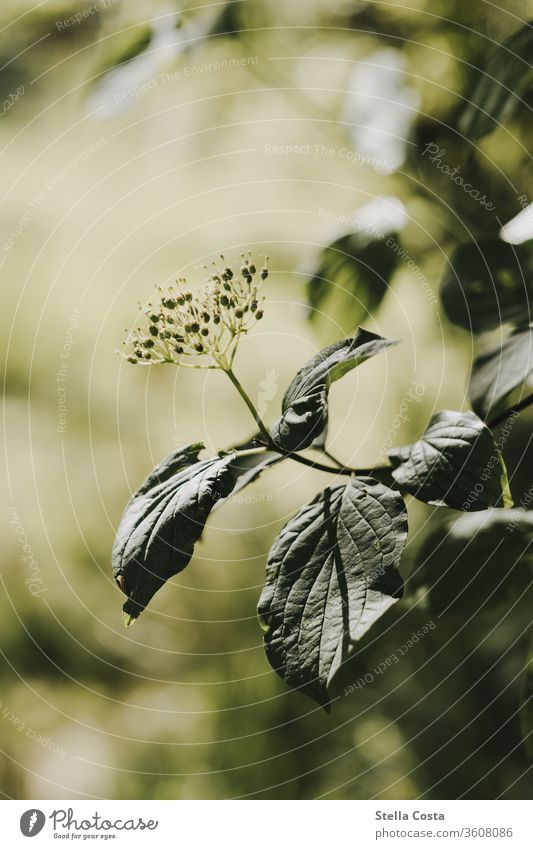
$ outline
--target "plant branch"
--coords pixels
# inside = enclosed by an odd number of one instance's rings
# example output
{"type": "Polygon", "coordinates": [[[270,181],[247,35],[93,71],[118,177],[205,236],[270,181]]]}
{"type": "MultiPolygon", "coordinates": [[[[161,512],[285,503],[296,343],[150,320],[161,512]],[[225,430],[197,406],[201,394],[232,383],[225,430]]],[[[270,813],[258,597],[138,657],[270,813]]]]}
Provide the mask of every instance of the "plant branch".
{"type": "Polygon", "coordinates": [[[533,393],[532,393],[515,405],[497,415],[487,423],[488,427],[492,429],[504,422],[507,418],[513,415],[516,415],[520,412],[533,404],[533,393]]]}
{"type": "Polygon", "coordinates": [[[271,441],[269,432],[259,415],[253,403],[233,371],[230,365],[222,366],[223,370],[227,375],[235,387],[251,413],[258,427],[260,432],[270,447],[271,441]]]}
{"type": "Polygon", "coordinates": [[[377,476],[390,471],[391,467],[387,465],[364,469],[357,469],[341,465],[334,467],[323,464],[307,458],[297,453],[282,450],[273,443],[269,443],[268,448],[277,452],[288,459],[291,459],[302,464],[315,469],[333,474],[365,476],[377,476]]]}
{"type": "MultiPolygon", "coordinates": [[[[314,469],[332,474],[368,476],[378,476],[389,473],[390,466],[386,465],[373,468],[357,469],[345,466],[326,451],[321,452],[338,465],[333,467],[307,458],[295,452],[285,451],[274,443],[266,426],[259,415],[255,406],[233,371],[230,364],[221,360],[220,367],[227,375],[251,413],[259,429],[263,442],[263,447],[301,464],[314,469]]],[[[251,449],[255,452],[258,449],[251,449]]]]}

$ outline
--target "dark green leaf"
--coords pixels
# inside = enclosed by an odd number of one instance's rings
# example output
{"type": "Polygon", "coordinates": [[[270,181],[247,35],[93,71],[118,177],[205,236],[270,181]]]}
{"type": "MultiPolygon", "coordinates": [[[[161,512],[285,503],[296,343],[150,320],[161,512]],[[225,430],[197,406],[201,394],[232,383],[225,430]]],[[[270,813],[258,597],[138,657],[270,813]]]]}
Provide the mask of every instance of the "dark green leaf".
{"type": "MultiPolygon", "coordinates": [[[[232,471],[236,479],[235,485],[229,497],[230,499],[243,489],[258,479],[264,470],[283,461],[284,457],[278,453],[273,451],[264,450],[260,453],[247,455],[242,457],[236,456],[233,461],[232,466],[232,471]]],[[[234,452],[245,450],[252,447],[256,444],[254,439],[233,449],[234,452]]],[[[213,510],[217,509],[225,503],[226,499],[220,499],[214,507],[213,510]]]]}
{"type": "Polygon", "coordinates": [[[513,390],[524,383],[533,370],[533,328],[528,327],[523,329],[515,330],[506,340],[502,346],[484,353],[474,361],[470,379],[469,392],[474,410],[481,416],[486,419],[513,390]]]}
{"type": "Polygon", "coordinates": [[[516,246],[495,239],[462,245],[454,253],[441,285],[441,297],[446,314],[452,323],[476,333],[492,329],[505,322],[526,323],[530,320],[530,302],[533,295],[533,243],[516,246]]]}
{"type": "Polygon", "coordinates": [[[398,570],[407,532],[407,513],[401,496],[371,478],[352,478],[347,486],[326,489],[289,521],[273,545],[268,559],[266,581],[258,606],[259,616],[265,631],[264,644],[269,662],[288,685],[301,690],[324,706],[329,702],[328,689],[334,675],[347,655],[350,646],[364,635],[374,622],[401,597],[403,584],[398,570]]]}
{"type": "Polygon", "coordinates": [[[526,668],[524,669],[523,682],[520,705],[520,724],[525,747],[529,758],[533,761],[533,640],[529,649],[526,668]]]}
{"type": "Polygon", "coordinates": [[[528,22],[499,46],[489,59],[469,101],[462,113],[459,122],[459,131],[472,140],[479,139],[492,131],[511,117],[520,102],[520,98],[526,89],[531,79],[531,56],[533,52],[533,33],[532,22],[528,22]]]}
{"type": "Polygon", "coordinates": [[[113,573],[121,589],[129,597],[123,608],[127,625],[137,618],[155,594],[169,578],[183,570],[190,562],[194,547],[202,532],[209,513],[218,500],[227,496],[233,488],[236,479],[232,469],[234,455],[199,461],[198,454],[203,445],[193,444],[174,452],[157,466],[130,500],[124,511],[117,533],[112,556],[113,573]]]}
{"type": "MultiPolygon", "coordinates": [[[[397,254],[385,246],[382,240],[370,239],[362,233],[356,232],[342,236],[323,250],[317,267],[308,283],[308,301],[310,308],[310,318],[315,320],[325,306],[329,315],[338,306],[338,319],[345,328],[359,325],[375,312],[383,299],[389,287],[392,275],[397,265],[397,254]]],[[[392,236],[397,242],[397,234],[392,236]]]]}
{"type": "Polygon", "coordinates": [[[415,567],[408,583],[409,591],[416,594],[422,603],[428,604],[432,612],[470,616],[483,612],[494,613],[495,608],[503,605],[510,608],[531,584],[531,571],[533,567],[533,511],[490,509],[446,520],[430,527],[415,555],[415,567]]]}
{"type": "Polygon", "coordinates": [[[327,424],[328,408],[328,393],[331,384],[352,369],[396,342],[379,336],[359,328],[354,337],[336,342],[321,351],[300,369],[288,388],[282,402],[282,417],[272,426],[271,433],[274,444],[286,451],[295,451],[307,447],[322,434],[327,424]]]}
{"type": "Polygon", "coordinates": [[[505,467],[500,451],[496,447],[491,431],[473,412],[443,411],[433,416],[421,440],[413,444],[388,451],[393,470],[393,477],[402,490],[429,504],[452,507],[461,510],[482,510],[500,503],[505,507],[512,506],[505,467]]]}

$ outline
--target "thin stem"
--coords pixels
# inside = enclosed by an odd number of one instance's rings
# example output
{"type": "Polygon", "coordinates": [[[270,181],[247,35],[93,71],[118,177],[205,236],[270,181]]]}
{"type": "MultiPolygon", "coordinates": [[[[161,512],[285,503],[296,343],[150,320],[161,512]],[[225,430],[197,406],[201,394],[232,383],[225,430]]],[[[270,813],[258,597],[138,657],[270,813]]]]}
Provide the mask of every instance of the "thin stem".
{"type": "Polygon", "coordinates": [[[515,405],[504,411],[496,416],[487,423],[488,427],[492,429],[503,423],[506,419],[512,415],[516,415],[520,412],[533,404],[533,393],[532,393],[515,405]]]}
{"type": "Polygon", "coordinates": [[[333,462],[336,466],[340,468],[344,468],[344,464],[340,461],[330,452],[324,448],[325,449],[318,449],[316,450],[320,450],[322,454],[333,462]]]}
{"type": "Polygon", "coordinates": [[[356,469],[341,465],[337,468],[326,465],[307,458],[299,454],[288,451],[284,451],[274,444],[269,444],[269,448],[276,451],[287,458],[295,461],[312,468],[333,474],[365,476],[374,476],[383,472],[388,472],[391,466],[383,466],[367,469],[356,469]]]}
{"type": "Polygon", "coordinates": [[[221,366],[239,393],[252,415],[257,425],[262,436],[263,436],[270,447],[271,443],[271,438],[268,429],[262,421],[254,405],[230,366],[226,364],[221,364],[221,366]]]}
{"type": "MultiPolygon", "coordinates": [[[[373,474],[388,471],[388,466],[357,470],[343,465],[325,452],[334,462],[338,464],[338,468],[333,467],[314,461],[294,452],[285,451],[273,443],[269,432],[259,415],[253,403],[225,358],[219,360],[220,367],[228,376],[251,413],[265,442],[265,448],[276,452],[285,457],[317,470],[335,474],[369,476],[373,474]]],[[[258,449],[252,449],[254,452],[258,449]]]]}

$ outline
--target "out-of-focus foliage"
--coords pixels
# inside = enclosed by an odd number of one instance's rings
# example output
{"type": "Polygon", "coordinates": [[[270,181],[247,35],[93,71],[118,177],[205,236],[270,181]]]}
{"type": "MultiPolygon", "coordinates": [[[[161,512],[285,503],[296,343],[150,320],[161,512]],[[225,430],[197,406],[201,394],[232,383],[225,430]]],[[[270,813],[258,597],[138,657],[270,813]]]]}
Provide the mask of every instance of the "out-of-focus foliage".
{"type": "MultiPolygon", "coordinates": [[[[332,387],[331,410],[347,410],[327,447],[347,463],[367,467],[387,446],[416,441],[435,409],[470,407],[466,390],[472,354],[502,345],[501,327],[478,339],[449,323],[435,296],[457,243],[492,238],[531,201],[529,91],[508,122],[470,146],[460,134],[460,115],[493,51],[533,12],[530,0],[487,5],[421,0],[413,5],[345,0],[288,4],[280,0],[222,3],[210,34],[152,64],[150,41],[163,17],[179,18],[180,7],[130,1],[99,4],[79,22],[57,26],[90,6],[81,0],[35,3],[6,0],[0,10],[0,137],[3,171],[1,270],[3,306],[0,316],[4,377],[5,478],[0,646],[3,653],[0,786],[4,795],[22,798],[114,797],[119,798],[368,798],[517,797],[532,793],[519,713],[531,618],[527,581],[498,595],[498,615],[438,616],[429,603],[427,577],[370,630],[339,674],[337,698],[328,717],[299,694],[285,690],[264,658],[254,611],[263,582],[267,551],[283,524],[327,482],[323,474],[286,462],[231,497],[214,513],[187,571],[173,579],[131,631],[120,628],[121,594],[112,581],[109,553],[124,503],[161,456],[204,435],[211,451],[250,435],[252,424],[217,374],[198,381],[185,370],[128,370],[113,349],[137,317],[131,305],[180,273],[197,280],[198,268],[223,252],[237,256],[249,247],[273,257],[264,324],[244,345],[235,365],[271,425],[282,386],[326,343],[343,336],[333,294],[320,322],[308,322],[307,269],[334,238],[328,224],[344,222],[375,197],[394,197],[407,208],[407,225],[385,250],[397,252],[390,288],[364,324],[376,334],[405,340],[388,361],[378,357],[332,387]],[[414,116],[403,141],[404,162],[388,174],[357,147],[356,114],[345,110],[356,70],[368,69],[369,57],[389,50],[401,51],[396,91],[411,91],[414,116]],[[94,113],[94,93],[120,61],[121,86],[108,89],[110,109],[94,113]],[[464,177],[495,206],[488,210],[441,166],[464,177]],[[424,388],[417,403],[409,399],[411,381],[424,388]]],[[[504,454],[515,504],[530,505],[531,417],[527,412],[496,439],[504,454]]],[[[412,502],[403,576],[418,574],[420,541],[428,529],[440,527],[432,507],[412,502]]],[[[471,554],[454,577],[475,582],[491,565],[471,554]]],[[[202,2],[188,4],[184,26],[207,26],[202,2]]]]}

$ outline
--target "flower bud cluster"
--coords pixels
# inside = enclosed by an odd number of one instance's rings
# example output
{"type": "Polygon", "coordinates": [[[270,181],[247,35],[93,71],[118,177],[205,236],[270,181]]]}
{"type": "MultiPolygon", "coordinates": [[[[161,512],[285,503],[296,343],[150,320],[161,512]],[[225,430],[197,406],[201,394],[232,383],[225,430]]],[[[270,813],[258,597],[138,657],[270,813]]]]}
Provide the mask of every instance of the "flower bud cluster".
{"type": "Polygon", "coordinates": [[[176,281],[176,285],[163,289],[159,287],[158,301],[155,305],[151,303],[143,310],[148,322],[146,329],[137,328],[123,343],[128,346],[127,360],[132,364],[179,363],[185,357],[209,357],[218,367],[228,358],[232,358],[240,336],[248,332],[255,323],[263,317],[263,297],[259,297],[259,286],[268,276],[267,256],[259,273],[249,254],[242,257],[242,265],[238,274],[222,260],[222,266],[214,265],[213,271],[201,289],[194,291],[190,289],[184,277],[176,281]]]}

